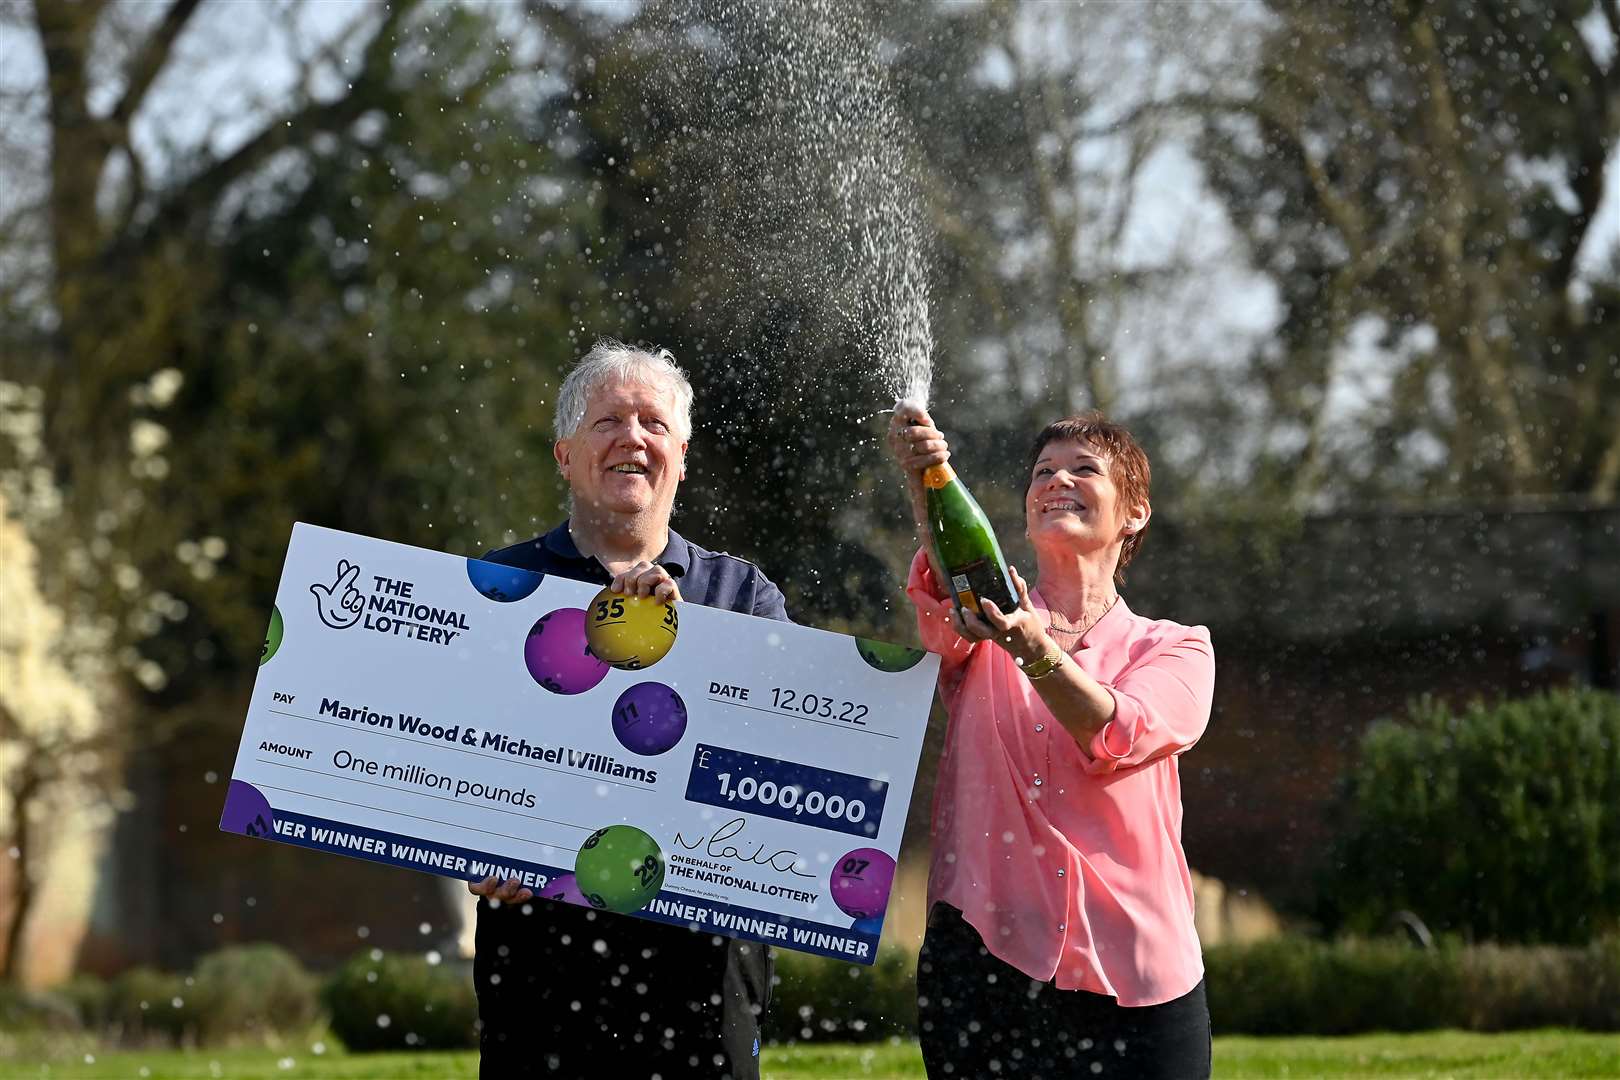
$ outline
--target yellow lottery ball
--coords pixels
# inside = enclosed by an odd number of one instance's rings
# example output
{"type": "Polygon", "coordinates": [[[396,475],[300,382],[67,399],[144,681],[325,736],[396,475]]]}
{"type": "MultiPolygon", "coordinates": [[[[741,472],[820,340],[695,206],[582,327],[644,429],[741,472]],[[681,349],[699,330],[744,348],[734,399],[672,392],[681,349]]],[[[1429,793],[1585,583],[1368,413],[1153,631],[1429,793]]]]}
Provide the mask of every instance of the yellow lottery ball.
{"type": "Polygon", "coordinates": [[[649,667],[669,653],[678,633],[678,616],[674,605],[655,598],[626,595],[604,589],[590,603],[586,621],[586,639],[591,652],[602,661],[616,668],[634,670],[649,667]]]}

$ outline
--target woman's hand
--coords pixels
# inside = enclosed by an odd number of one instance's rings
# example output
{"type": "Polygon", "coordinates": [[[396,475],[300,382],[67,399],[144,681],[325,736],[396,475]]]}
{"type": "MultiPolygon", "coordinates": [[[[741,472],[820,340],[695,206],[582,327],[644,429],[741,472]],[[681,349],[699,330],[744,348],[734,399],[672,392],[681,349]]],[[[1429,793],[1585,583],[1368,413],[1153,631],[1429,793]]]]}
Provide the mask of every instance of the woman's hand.
{"type": "Polygon", "coordinates": [[[915,404],[899,403],[891,419],[888,438],[890,452],[914,486],[920,487],[922,474],[927,468],[946,463],[950,456],[948,443],[925,410],[915,404]]]}
{"type": "Polygon", "coordinates": [[[981,600],[983,615],[953,609],[953,624],[961,636],[972,641],[990,640],[1008,651],[1021,666],[1028,665],[1048,654],[1055,644],[1046,631],[1046,627],[1029,598],[1028,587],[1015,568],[1008,568],[1018,593],[1019,605],[1014,611],[1005,614],[990,600],[981,600]]]}
{"type": "MultiPolygon", "coordinates": [[[[930,467],[944,464],[950,457],[948,444],[926,411],[918,405],[902,402],[898,404],[890,421],[888,443],[891,454],[904,471],[910,504],[919,534],[926,538],[929,532],[926,495],[922,474],[930,467]]],[[[930,546],[930,562],[938,579],[944,582],[943,571],[938,565],[930,546]]]]}

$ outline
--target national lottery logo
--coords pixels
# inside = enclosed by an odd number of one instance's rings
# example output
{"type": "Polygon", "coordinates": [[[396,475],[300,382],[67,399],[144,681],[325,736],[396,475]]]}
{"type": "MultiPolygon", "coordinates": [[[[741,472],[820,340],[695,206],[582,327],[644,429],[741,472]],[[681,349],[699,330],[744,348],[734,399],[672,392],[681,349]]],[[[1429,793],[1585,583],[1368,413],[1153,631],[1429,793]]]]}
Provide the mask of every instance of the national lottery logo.
{"type": "Polygon", "coordinates": [[[331,585],[311,584],[310,591],[316,598],[318,616],[325,625],[334,629],[347,629],[359,621],[364,612],[364,596],[355,586],[362,568],[346,560],[339,560],[336,577],[331,585]]]}
{"type": "Polygon", "coordinates": [[[323,625],[336,630],[345,630],[357,626],[391,636],[412,638],[432,644],[447,645],[469,629],[466,615],[461,611],[418,601],[415,596],[415,582],[373,574],[365,580],[370,589],[362,591],[361,565],[341,558],[331,584],[321,582],[309,585],[309,590],[315,598],[317,613],[323,625]]]}

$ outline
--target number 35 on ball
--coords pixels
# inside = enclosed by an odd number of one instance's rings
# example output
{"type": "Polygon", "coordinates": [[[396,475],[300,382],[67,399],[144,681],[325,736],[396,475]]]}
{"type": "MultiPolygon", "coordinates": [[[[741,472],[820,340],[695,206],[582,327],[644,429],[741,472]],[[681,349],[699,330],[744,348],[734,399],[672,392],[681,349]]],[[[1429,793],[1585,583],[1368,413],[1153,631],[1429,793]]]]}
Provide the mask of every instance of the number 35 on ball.
{"type": "Polygon", "coordinates": [[[591,601],[586,622],[586,639],[592,653],[600,660],[616,668],[634,670],[648,668],[669,653],[677,637],[679,620],[676,608],[671,604],[653,597],[626,595],[604,589],[591,601]]]}

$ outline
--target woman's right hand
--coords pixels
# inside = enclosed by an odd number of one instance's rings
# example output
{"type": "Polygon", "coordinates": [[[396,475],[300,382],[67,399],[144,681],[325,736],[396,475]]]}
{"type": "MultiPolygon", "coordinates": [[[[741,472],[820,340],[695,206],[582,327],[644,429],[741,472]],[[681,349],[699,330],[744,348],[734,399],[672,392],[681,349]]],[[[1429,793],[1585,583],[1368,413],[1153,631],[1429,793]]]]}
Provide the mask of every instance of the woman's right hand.
{"type": "MultiPolygon", "coordinates": [[[[927,539],[930,535],[926,491],[922,476],[928,468],[946,463],[950,457],[948,444],[925,409],[915,403],[899,402],[890,421],[888,444],[891,454],[904,471],[911,510],[918,533],[923,543],[936,584],[948,580],[932,544],[927,539]]],[[[936,599],[947,600],[946,594],[936,592],[936,599]]]]}
{"type": "Polygon", "coordinates": [[[920,406],[909,403],[898,403],[891,419],[889,431],[889,446],[891,454],[905,473],[909,484],[914,491],[921,491],[922,473],[930,467],[943,464],[950,459],[949,445],[927,412],[920,406]]]}

